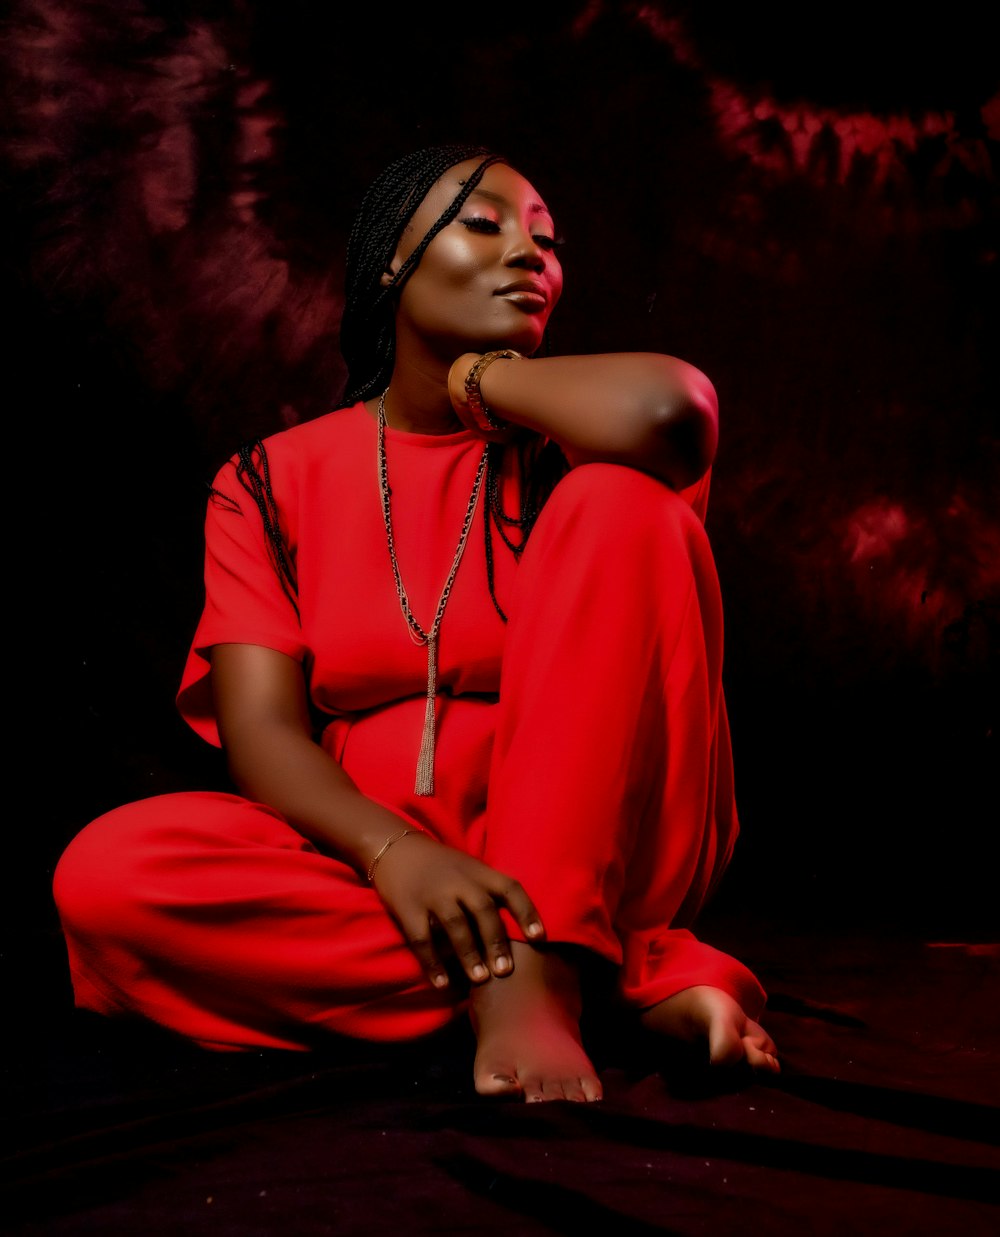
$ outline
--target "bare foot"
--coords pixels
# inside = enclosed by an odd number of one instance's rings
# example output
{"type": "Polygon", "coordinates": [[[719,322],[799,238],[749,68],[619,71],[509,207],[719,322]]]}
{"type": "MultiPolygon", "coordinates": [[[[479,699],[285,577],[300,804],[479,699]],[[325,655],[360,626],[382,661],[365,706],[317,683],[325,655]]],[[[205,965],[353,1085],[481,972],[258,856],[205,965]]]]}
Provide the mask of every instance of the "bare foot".
{"type": "Polygon", "coordinates": [[[737,1064],[744,1060],[754,1069],[778,1073],[780,1069],[774,1042],[759,1024],[748,1017],[736,1000],[720,989],[702,985],[685,989],[645,1011],[641,1016],[642,1025],[649,1031],[688,1042],[707,1040],[711,1064],[737,1064]]]}
{"type": "Polygon", "coordinates": [[[494,977],[473,989],[471,996],[471,1017],[478,1043],[474,1069],[476,1090],[482,1095],[520,1097],[529,1102],[560,1100],[583,1102],[602,1099],[602,1083],[583,1048],[579,1028],[580,1002],[577,972],[570,961],[551,950],[540,950],[521,942],[512,942],[514,968],[508,976],[494,977]]]}

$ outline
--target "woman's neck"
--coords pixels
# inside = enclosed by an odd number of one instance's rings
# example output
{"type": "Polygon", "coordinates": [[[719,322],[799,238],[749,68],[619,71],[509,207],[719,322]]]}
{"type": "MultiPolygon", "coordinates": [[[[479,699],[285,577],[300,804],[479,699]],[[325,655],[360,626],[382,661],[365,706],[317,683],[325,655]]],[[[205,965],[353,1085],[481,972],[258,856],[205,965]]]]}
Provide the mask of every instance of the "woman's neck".
{"type": "MultiPolygon", "coordinates": [[[[446,379],[436,369],[433,373],[423,370],[402,370],[397,364],[385,395],[384,411],[387,425],[392,428],[409,432],[436,435],[456,433],[464,428],[453,408],[447,390],[446,379]]],[[[372,415],[376,415],[379,397],[365,403],[372,415]]]]}

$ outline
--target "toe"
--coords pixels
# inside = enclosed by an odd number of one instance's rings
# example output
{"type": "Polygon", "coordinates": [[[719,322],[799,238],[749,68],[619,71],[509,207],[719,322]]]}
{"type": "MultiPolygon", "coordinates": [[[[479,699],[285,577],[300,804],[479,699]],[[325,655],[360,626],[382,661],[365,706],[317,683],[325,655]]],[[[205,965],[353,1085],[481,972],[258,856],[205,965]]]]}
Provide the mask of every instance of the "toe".
{"type": "Polygon", "coordinates": [[[765,1054],[776,1055],[776,1046],[773,1040],[759,1023],[748,1020],[745,1035],[757,1047],[765,1054]]]}
{"type": "Polygon", "coordinates": [[[752,1040],[746,1040],[744,1043],[746,1060],[753,1069],[773,1073],[780,1073],[780,1063],[775,1053],[765,1051],[752,1040]]]}
{"type": "Polygon", "coordinates": [[[727,1022],[716,1022],[710,1027],[709,1042],[709,1050],[710,1060],[713,1065],[729,1065],[738,1063],[745,1055],[744,1044],[737,1028],[727,1022]]]}
{"type": "Polygon", "coordinates": [[[579,1103],[586,1102],[586,1095],[583,1088],[582,1080],[579,1078],[571,1078],[563,1081],[562,1086],[563,1095],[566,1100],[579,1103]]]}
{"type": "Polygon", "coordinates": [[[508,1096],[515,1097],[520,1095],[522,1088],[515,1074],[511,1071],[500,1069],[496,1070],[485,1070],[476,1073],[475,1085],[478,1094],[491,1096],[508,1096]]]}
{"type": "Polygon", "coordinates": [[[603,1087],[599,1080],[595,1077],[585,1077],[581,1081],[581,1087],[584,1095],[584,1099],[588,1102],[595,1102],[603,1099],[603,1087]]]}
{"type": "Polygon", "coordinates": [[[534,1075],[524,1077],[521,1084],[525,1101],[529,1103],[537,1103],[544,1102],[552,1097],[547,1094],[541,1077],[534,1075]]]}

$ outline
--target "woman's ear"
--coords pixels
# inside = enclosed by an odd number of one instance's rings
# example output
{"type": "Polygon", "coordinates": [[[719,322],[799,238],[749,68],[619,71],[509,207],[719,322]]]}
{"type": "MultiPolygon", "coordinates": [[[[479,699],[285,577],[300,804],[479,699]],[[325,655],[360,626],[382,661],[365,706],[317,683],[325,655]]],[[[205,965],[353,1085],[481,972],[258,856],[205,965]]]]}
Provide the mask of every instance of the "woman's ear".
{"type": "Polygon", "coordinates": [[[395,256],[392,260],[386,267],[380,277],[380,285],[384,288],[388,287],[391,283],[395,276],[398,268],[398,262],[395,256]]]}

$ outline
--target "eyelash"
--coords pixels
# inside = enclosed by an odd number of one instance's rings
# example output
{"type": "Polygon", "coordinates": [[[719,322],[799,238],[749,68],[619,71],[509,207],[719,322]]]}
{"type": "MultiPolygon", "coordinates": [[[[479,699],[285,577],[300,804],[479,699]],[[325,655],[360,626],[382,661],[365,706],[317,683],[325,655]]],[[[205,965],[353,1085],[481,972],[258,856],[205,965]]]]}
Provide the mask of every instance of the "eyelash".
{"type": "MultiPolygon", "coordinates": [[[[479,217],[469,217],[459,220],[468,230],[488,234],[499,234],[501,226],[492,220],[479,217]]],[[[533,240],[541,248],[547,251],[552,251],[565,243],[562,238],[542,234],[533,236],[533,240]]]]}

